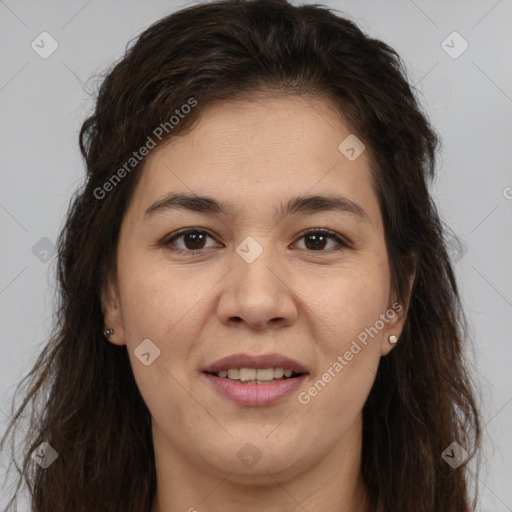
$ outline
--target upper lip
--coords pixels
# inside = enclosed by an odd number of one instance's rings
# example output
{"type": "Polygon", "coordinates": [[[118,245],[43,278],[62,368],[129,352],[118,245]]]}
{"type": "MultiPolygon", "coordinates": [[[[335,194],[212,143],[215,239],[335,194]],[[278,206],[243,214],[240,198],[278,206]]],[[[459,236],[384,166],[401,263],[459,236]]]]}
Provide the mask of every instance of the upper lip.
{"type": "Polygon", "coordinates": [[[201,372],[210,372],[215,373],[223,370],[245,368],[263,369],[266,368],[280,368],[292,370],[296,373],[309,373],[305,367],[296,361],[277,353],[251,356],[250,354],[238,353],[220,359],[212,364],[202,368],[201,372]]]}

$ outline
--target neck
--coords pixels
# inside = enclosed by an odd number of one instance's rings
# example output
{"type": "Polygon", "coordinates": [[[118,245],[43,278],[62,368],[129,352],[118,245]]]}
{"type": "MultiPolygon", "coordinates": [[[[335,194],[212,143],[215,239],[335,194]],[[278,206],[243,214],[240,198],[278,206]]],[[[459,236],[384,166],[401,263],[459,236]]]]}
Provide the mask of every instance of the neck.
{"type": "Polygon", "coordinates": [[[293,468],[297,465],[275,472],[264,471],[254,475],[254,481],[248,481],[246,476],[227,471],[223,475],[217,474],[201,465],[196,465],[166,439],[162,432],[153,424],[153,437],[157,475],[157,490],[151,512],[238,512],[242,509],[246,512],[294,512],[301,509],[310,512],[368,512],[368,494],[361,476],[361,433],[362,421],[360,417],[344,438],[328,454],[301,471],[293,468]]]}

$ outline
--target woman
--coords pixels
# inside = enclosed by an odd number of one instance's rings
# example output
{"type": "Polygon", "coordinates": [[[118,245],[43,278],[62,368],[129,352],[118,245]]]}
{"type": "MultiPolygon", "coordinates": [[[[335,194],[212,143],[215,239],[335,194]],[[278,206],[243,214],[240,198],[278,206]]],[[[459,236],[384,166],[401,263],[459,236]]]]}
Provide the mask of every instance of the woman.
{"type": "Polygon", "coordinates": [[[468,464],[480,448],[480,418],[462,352],[466,325],[440,219],[427,187],[434,174],[438,139],[407,82],[402,60],[388,45],[364,35],[356,25],[321,6],[294,6],[283,0],[226,0],[190,7],[164,18],[145,31],[103,81],[93,115],[84,122],[79,142],[87,167],[86,184],[74,195],[59,243],[60,317],[50,341],[29,376],[27,393],[4,438],[16,428],[27,405],[35,411],[26,438],[20,481],[29,485],[34,511],[101,511],[258,510],[463,512],[473,510],[468,464]]]}

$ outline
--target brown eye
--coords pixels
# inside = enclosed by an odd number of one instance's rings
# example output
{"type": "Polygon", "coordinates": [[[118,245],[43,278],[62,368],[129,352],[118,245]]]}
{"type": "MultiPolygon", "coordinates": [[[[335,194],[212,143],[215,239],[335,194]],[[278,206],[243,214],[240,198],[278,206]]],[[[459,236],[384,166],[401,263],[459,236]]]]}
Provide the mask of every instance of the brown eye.
{"type": "MultiPolygon", "coordinates": [[[[214,239],[209,233],[203,230],[195,229],[188,229],[179,232],[164,242],[163,245],[171,247],[171,250],[180,253],[192,253],[200,251],[207,248],[206,243],[207,238],[214,239]],[[181,240],[181,245],[176,243],[177,240],[181,240]]],[[[305,239],[305,250],[312,252],[320,252],[318,253],[330,252],[328,245],[329,241],[335,241],[335,246],[330,249],[337,250],[348,248],[349,244],[342,239],[337,233],[329,230],[321,229],[311,230],[301,235],[300,240],[305,239]]]]}
{"type": "Polygon", "coordinates": [[[171,238],[164,242],[164,245],[169,246],[177,245],[173,242],[182,238],[183,246],[178,246],[178,248],[172,250],[177,250],[177,252],[192,252],[204,249],[205,247],[205,243],[207,238],[213,238],[206,232],[201,230],[193,229],[188,229],[190,230],[183,231],[175,235],[171,238]]]}
{"type": "Polygon", "coordinates": [[[350,246],[336,233],[329,230],[310,230],[302,235],[300,238],[306,240],[305,245],[307,250],[315,252],[329,252],[325,250],[329,240],[333,241],[338,245],[334,247],[334,250],[338,250],[343,248],[347,248],[350,246]]]}

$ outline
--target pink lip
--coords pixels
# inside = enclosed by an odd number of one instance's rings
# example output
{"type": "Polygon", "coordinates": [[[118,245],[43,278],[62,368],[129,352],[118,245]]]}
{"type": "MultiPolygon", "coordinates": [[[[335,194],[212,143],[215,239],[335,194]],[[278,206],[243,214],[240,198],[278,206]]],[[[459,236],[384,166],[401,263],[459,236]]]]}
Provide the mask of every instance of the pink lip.
{"type": "Polygon", "coordinates": [[[282,381],[266,384],[245,384],[232,380],[215,376],[210,374],[204,373],[205,377],[209,380],[220,394],[232,400],[241,405],[252,406],[264,406],[275,402],[296,391],[307,377],[307,373],[294,378],[289,378],[282,381]]]}
{"type": "Polygon", "coordinates": [[[276,353],[252,356],[248,354],[240,353],[225,357],[206,367],[201,369],[202,372],[216,373],[222,370],[226,370],[234,368],[273,368],[280,367],[284,369],[289,369],[297,373],[309,373],[307,369],[299,363],[289,358],[276,353]]]}

